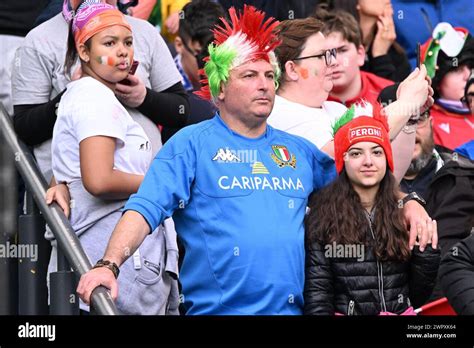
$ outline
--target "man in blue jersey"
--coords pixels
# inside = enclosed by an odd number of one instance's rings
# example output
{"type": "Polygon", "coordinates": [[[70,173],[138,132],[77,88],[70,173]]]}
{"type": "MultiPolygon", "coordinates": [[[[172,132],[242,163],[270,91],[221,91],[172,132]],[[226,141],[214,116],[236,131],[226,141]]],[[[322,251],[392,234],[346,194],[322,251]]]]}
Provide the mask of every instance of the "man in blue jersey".
{"type": "Polygon", "coordinates": [[[264,14],[247,5],[239,15],[230,9],[231,24],[215,29],[215,44],[209,47],[210,56],[205,68],[208,82],[201,91],[201,96],[212,99],[220,110],[214,118],[183,129],[167,142],[155,159],[138,192],[132,196],[125,207],[125,213],[115,229],[103,258],[97,267],[82,277],[77,291],[84,301],[89,302],[91,291],[100,284],[110,288],[113,299],[119,295],[115,278],[118,267],[165,218],[173,216],[178,233],[186,252],[180,274],[184,304],[188,314],[301,314],[303,306],[304,266],[304,219],[308,196],[334,179],[336,174],[333,161],[305,139],[276,130],[265,124],[274,104],[276,82],[280,71],[273,52],[278,43],[273,31],[277,23],[264,22],[264,14]]]}

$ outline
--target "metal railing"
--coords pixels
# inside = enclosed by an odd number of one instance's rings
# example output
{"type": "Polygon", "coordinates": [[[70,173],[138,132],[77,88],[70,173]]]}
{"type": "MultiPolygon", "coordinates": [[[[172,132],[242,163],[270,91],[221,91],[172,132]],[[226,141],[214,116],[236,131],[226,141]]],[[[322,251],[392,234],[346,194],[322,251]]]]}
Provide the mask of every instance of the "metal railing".
{"type": "MultiPolygon", "coordinates": [[[[16,218],[18,214],[17,193],[18,189],[15,184],[16,176],[13,155],[2,137],[0,137],[0,233],[0,244],[3,248],[16,243],[16,237],[17,223],[16,218]]],[[[13,286],[9,286],[18,284],[18,259],[9,257],[0,257],[0,315],[18,314],[18,290],[13,286]]]]}
{"type": "MultiPolygon", "coordinates": [[[[34,200],[54,235],[57,242],[58,249],[58,253],[62,253],[78,277],[90,270],[92,266],[77,237],[68,220],[59,206],[55,202],[51,205],[46,204],[44,197],[48,186],[37,166],[33,157],[27,147],[17,139],[10,117],[4,107],[0,102],[0,130],[4,137],[6,143],[14,155],[15,164],[26,185],[27,190],[34,200]]],[[[102,315],[114,315],[119,314],[107,288],[101,286],[95,289],[92,294],[91,300],[94,311],[102,315]]],[[[59,255],[59,262],[58,267],[66,267],[64,261],[61,262],[61,255],[59,255]]]]}

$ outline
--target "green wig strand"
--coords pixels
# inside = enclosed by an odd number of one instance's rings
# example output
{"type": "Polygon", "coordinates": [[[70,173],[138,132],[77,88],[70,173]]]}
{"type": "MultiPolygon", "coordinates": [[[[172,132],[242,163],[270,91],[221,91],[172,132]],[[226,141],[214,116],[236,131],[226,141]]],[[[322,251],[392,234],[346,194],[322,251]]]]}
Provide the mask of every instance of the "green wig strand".
{"type": "Polygon", "coordinates": [[[211,94],[214,98],[218,96],[220,88],[222,82],[226,83],[228,79],[232,64],[234,60],[237,55],[237,51],[230,49],[224,45],[217,46],[214,44],[210,44],[208,48],[209,54],[210,59],[206,63],[204,69],[208,78],[208,82],[211,94]]]}
{"type": "Polygon", "coordinates": [[[338,130],[353,119],[355,115],[355,105],[352,105],[341,117],[336,120],[334,124],[331,125],[332,129],[332,133],[333,137],[334,137],[338,130]]]}

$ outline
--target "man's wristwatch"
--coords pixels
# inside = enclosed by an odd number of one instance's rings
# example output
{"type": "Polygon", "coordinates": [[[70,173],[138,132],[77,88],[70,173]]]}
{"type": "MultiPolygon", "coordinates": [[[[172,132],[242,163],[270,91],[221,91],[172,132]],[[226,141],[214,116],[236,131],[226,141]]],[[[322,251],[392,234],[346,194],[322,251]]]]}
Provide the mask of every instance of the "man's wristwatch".
{"type": "Polygon", "coordinates": [[[94,265],[93,269],[101,267],[105,267],[111,270],[113,273],[116,279],[118,278],[120,272],[119,268],[116,263],[112,262],[108,260],[101,259],[94,265]]]}
{"type": "Polygon", "coordinates": [[[415,192],[411,192],[402,199],[403,205],[405,205],[408,201],[413,200],[417,201],[420,204],[424,206],[426,205],[426,201],[420,196],[415,192]]]}

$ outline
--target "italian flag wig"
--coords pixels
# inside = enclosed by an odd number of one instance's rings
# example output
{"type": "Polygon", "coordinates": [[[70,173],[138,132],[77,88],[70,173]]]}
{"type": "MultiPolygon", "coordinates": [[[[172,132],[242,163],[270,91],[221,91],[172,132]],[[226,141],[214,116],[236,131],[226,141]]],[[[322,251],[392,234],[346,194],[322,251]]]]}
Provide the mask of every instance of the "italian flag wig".
{"type": "Polygon", "coordinates": [[[272,65],[275,75],[276,84],[280,75],[280,69],[277,60],[273,51],[280,43],[275,30],[279,23],[274,18],[270,18],[265,21],[265,14],[252,6],[244,5],[243,12],[237,13],[234,7],[229,9],[231,24],[222,17],[221,20],[224,26],[217,26],[212,31],[214,34],[214,42],[208,46],[209,56],[205,58],[206,63],[204,67],[199,73],[205,77],[201,81],[202,86],[201,90],[195,93],[204,99],[211,100],[219,94],[220,86],[222,82],[226,83],[228,79],[231,70],[245,63],[262,59],[268,62],[272,65]]]}

